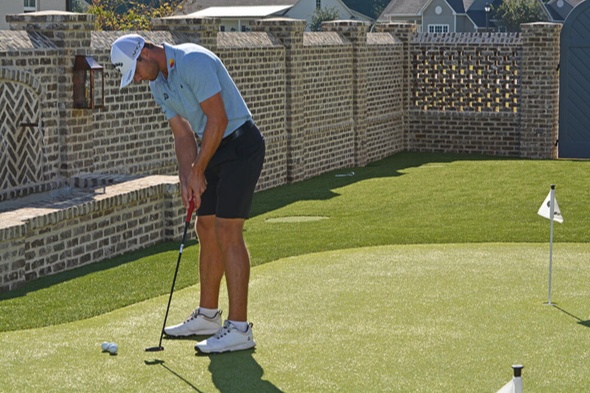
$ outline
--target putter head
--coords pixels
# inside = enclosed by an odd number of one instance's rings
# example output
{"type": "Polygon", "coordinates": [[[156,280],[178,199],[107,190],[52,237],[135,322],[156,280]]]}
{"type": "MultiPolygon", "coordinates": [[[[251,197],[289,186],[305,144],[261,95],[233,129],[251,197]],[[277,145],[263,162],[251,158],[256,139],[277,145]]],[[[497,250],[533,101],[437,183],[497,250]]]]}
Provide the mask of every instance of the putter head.
{"type": "Polygon", "coordinates": [[[144,350],[147,352],[157,352],[165,350],[163,346],[155,346],[153,347],[149,347],[144,350]]]}

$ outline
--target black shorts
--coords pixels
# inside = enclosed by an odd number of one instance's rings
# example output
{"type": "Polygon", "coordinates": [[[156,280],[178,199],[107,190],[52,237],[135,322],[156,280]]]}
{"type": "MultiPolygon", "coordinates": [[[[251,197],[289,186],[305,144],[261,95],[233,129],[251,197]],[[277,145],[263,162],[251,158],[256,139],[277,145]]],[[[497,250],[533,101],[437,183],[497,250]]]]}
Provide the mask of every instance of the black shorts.
{"type": "Polygon", "coordinates": [[[221,218],[249,218],[252,201],[256,184],[260,176],[265,156],[265,143],[264,138],[257,127],[253,122],[247,122],[238,129],[237,137],[226,137],[211,159],[205,171],[205,176],[207,183],[207,187],[201,198],[201,204],[197,212],[198,216],[214,215],[221,218]]]}

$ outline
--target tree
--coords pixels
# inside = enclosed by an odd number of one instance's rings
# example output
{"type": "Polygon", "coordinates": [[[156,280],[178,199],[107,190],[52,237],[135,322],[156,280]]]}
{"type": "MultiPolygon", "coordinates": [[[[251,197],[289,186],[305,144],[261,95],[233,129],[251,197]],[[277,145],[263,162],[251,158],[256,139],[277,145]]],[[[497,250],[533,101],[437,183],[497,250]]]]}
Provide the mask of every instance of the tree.
{"type": "Polygon", "coordinates": [[[327,21],[336,20],[340,18],[339,13],[336,8],[317,8],[312,15],[310,27],[310,31],[322,31],[321,26],[322,22],[327,21]]]}
{"type": "Polygon", "coordinates": [[[537,0],[504,0],[500,7],[494,10],[497,24],[506,27],[507,31],[512,32],[520,32],[520,24],[525,23],[544,21],[544,15],[537,0]]]}
{"type": "Polygon", "coordinates": [[[173,15],[175,10],[179,9],[181,0],[169,0],[165,1],[153,0],[139,0],[135,1],[119,0],[92,0],[92,3],[87,12],[96,16],[95,25],[95,30],[151,30],[151,19],[173,15]]]}

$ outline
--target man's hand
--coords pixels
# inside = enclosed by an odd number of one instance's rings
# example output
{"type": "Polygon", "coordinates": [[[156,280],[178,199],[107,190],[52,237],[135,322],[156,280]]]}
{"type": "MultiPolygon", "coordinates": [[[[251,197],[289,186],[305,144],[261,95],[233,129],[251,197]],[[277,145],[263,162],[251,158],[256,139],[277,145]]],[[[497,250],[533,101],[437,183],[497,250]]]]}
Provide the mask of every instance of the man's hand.
{"type": "Polygon", "coordinates": [[[188,208],[190,200],[194,200],[196,210],[200,207],[201,197],[207,186],[204,171],[219,145],[228,122],[222,95],[218,93],[199,104],[207,117],[207,121],[201,143],[202,148],[198,149],[194,133],[188,121],[178,115],[168,121],[174,134],[175,148],[178,163],[183,205],[188,208]]]}
{"type": "MultiPolygon", "coordinates": [[[[207,185],[206,179],[204,174],[202,170],[195,166],[193,166],[187,182],[187,197],[185,206],[187,206],[191,199],[194,200],[195,208],[198,209],[201,203],[201,195],[205,192],[207,185]]],[[[185,203],[184,198],[183,194],[183,203],[185,203]]]]}
{"type": "Polygon", "coordinates": [[[207,121],[201,142],[201,147],[192,166],[187,186],[189,201],[191,197],[195,199],[195,207],[199,209],[201,196],[207,187],[206,179],[204,173],[209,163],[219,146],[228,123],[227,117],[224,104],[221,93],[217,93],[208,99],[200,103],[201,108],[207,117],[207,121]]]}
{"type": "MultiPolygon", "coordinates": [[[[188,208],[190,200],[194,198],[194,192],[190,186],[190,181],[192,174],[192,166],[196,159],[198,151],[195,135],[189,123],[178,115],[169,120],[169,124],[173,132],[174,138],[174,145],[178,163],[181,188],[181,196],[184,207],[188,208]]],[[[200,193],[198,195],[200,203],[200,193]]]]}

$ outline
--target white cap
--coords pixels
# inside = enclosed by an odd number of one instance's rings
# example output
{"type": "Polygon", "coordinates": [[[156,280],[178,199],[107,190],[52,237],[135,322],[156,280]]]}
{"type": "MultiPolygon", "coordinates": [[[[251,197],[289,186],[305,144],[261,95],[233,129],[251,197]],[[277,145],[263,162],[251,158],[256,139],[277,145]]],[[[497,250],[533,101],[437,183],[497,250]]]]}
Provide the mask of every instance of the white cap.
{"type": "Polygon", "coordinates": [[[136,34],[130,34],[119,37],[112,45],[111,52],[111,62],[122,75],[120,87],[121,89],[133,81],[136,67],[136,61],[140,54],[145,42],[144,38],[136,34]]]}

